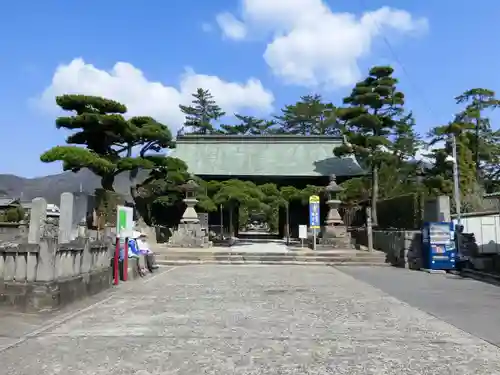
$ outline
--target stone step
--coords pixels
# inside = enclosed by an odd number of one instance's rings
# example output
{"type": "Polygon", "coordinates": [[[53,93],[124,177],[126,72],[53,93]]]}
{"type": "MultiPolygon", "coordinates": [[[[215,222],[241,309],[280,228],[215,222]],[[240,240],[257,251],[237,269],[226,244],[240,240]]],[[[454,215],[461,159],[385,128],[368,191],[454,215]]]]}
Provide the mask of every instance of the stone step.
{"type": "Polygon", "coordinates": [[[342,251],[316,252],[290,252],[286,253],[270,252],[226,252],[222,251],[218,252],[188,251],[174,251],[168,252],[156,253],[156,259],[159,264],[167,265],[178,264],[299,264],[303,265],[326,264],[360,264],[371,265],[386,264],[386,258],[385,254],[380,252],[342,251]]]}
{"type": "Polygon", "coordinates": [[[280,261],[284,260],[295,261],[342,261],[346,260],[353,261],[378,261],[380,260],[385,261],[386,257],[385,255],[379,255],[375,254],[367,255],[343,254],[325,255],[299,255],[252,253],[250,254],[195,254],[184,253],[180,254],[156,254],[156,260],[224,260],[228,259],[251,260],[258,260],[263,259],[280,261]]]}
{"type": "Polygon", "coordinates": [[[344,263],[350,263],[354,264],[357,263],[386,264],[385,259],[378,258],[358,259],[354,258],[330,259],[282,259],[271,257],[254,257],[250,258],[219,258],[217,259],[213,258],[197,259],[193,258],[187,259],[158,259],[156,260],[158,264],[180,263],[184,262],[191,263],[217,263],[221,262],[234,263],[267,263],[267,262],[279,264],[293,263],[308,264],[328,264],[333,263],[337,264],[344,263]]]}
{"type": "Polygon", "coordinates": [[[161,266],[176,266],[204,264],[225,265],[286,265],[319,266],[319,265],[326,266],[366,266],[389,267],[389,264],[381,261],[358,261],[354,262],[350,261],[327,261],[329,262],[321,261],[295,261],[283,260],[279,261],[265,260],[264,261],[260,260],[245,261],[237,260],[158,260],[157,263],[161,266]]]}
{"type": "Polygon", "coordinates": [[[366,251],[348,250],[322,251],[291,251],[285,252],[275,251],[269,252],[247,251],[228,251],[222,250],[218,251],[196,250],[183,249],[179,250],[163,250],[155,252],[157,257],[210,257],[249,256],[271,256],[291,258],[300,257],[327,257],[331,258],[340,257],[385,257],[385,253],[377,251],[371,252],[366,251]]]}

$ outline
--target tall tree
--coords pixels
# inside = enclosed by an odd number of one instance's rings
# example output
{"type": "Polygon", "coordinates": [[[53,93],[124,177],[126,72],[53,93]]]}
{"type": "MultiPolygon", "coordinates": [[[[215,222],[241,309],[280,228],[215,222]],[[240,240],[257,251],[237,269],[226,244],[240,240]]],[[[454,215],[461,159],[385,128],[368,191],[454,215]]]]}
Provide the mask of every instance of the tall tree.
{"type": "Polygon", "coordinates": [[[498,138],[500,134],[492,131],[490,120],[486,115],[486,112],[500,107],[500,102],[496,97],[494,91],[483,88],[474,88],[464,92],[455,98],[457,104],[466,104],[465,109],[458,114],[455,122],[461,124],[462,132],[466,134],[469,139],[469,144],[473,153],[477,181],[480,181],[482,176],[482,162],[489,162],[493,158],[492,151],[497,148],[493,138],[498,138]]]}
{"type": "Polygon", "coordinates": [[[126,171],[131,171],[137,168],[151,168],[155,165],[146,156],[147,151],[157,151],[172,144],[172,137],[168,127],[159,123],[148,117],[136,118],[129,121],[124,118],[127,109],[124,105],[112,100],[94,96],[74,95],[64,95],[56,98],[57,103],[63,110],[72,111],[73,115],[56,118],[56,127],[74,131],[66,140],[67,145],[54,147],[41,155],[41,161],[46,162],[63,161],[63,170],[69,170],[76,172],[83,168],[89,169],[101,178],[101,185],[105,190],[113,191],[113,183],[117,174],[126,171]],[[139,155],[134,157],[131,151],[135,148],[140,148],[139,155]]]}
{"type": "Polygon", "coordinates": [[[190,134],[211,134],[215,132],[214,122],[218,120],[226,114],[217,104],[209,90],[198,88],[196,93],[192,94],[193,99],[191,106],[179,105],[180,109],[185,116],[185,121],[184,126],[190,134]]]}
{"type": "Polygon", "coordinates": [[[344,123],[343,131],[348,143],[333,150],[337,156],[349,154],[354,154],[371,169],[371,207],[374,224],[377,225],[377,204],[379,192],[379,171],[381,164],[391,156],[389,152],[393,147],[391,136],[396,133],[404,111],[404,94],[396,89],[398,81],[393,76],[393,68],[388,66],[377,66],[370,69],[368,77],[357,83],[348,97],[344,98],[345,107],[338,112],[338,116],[344,123]]]}
{"type": "Polygon", "coordinates": [[[56,98],[57,104],[64,110],[74,112],[69,116],[59,117],[56,121],[57,128],[63,128],[74,132],[66,140],[67,145],[54,147],[41,155],[41,161],[48,162],[62,161],[64,170],[77,172],[85,167],[101,177],[101,185],[104,191],[113,192],[115,176],[123,172],[129,172],[131,185],[130,189],[132,197],[136,198],[137,175],[140,169],[154,170],[165,161],[150,154],[173,146],[172,135],[168,127],[149,117],[134,117],[128,120],[123,117],[127,110],[124,105],[112,100],[94,96],[74,95],[64,95],[56,98]]]}
{"type": "Polygon", "coordinates": [[[420,136],[415,130],[416,122],[413,113],[411,112],[402,117],[396,124],[394,128],[392,148],[393,153],[399,162],[407,161],[410,159],[414,159],[419,149],[423,146],[423,142],[420,136]]]}
{"type": "Polygon", "coordinates": [[[426,180],[426,184],[432,194],[450,194],[452,191],[453,171],[452,173],[453,163],[448,161],[452,154],[452,136],[456,138],[457,154],[457,160],[459,172],[459,180],[461,193],[464,198],[477,192],[477,188],[476,169],[474,159],[473,144],[474,140],[470,132],[470,124],[462,122],[460,115],[455,117],[455,120],[444,126],[436,126],[429,132],[430,142],[430,146],[442,144],[442,147],[434,149],[429,156],[433,161],[433,166],[429,171],[426,180]]]}
{"type": "Polygon", "coordinates": [[[335,107],[330,103],[325,103],[320,95],[308,95],[301,97],[300,101],[292,105],[287,105],[281,110],[282,114],[276,118],[282,129],[283,133],[291,134],[310,135],[339,135],[339,124],[335,107]]]}

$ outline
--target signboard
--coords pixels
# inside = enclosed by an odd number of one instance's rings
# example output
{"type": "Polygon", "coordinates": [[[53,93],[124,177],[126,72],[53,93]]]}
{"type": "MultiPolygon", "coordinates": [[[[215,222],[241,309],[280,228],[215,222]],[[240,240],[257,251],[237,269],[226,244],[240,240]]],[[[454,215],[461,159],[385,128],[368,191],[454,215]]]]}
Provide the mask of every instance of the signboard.
{"type": "Polygon", "coordinates": [[[319,229],[320,227],[320,200],[319,196],[315,195],[313,195],[309,197],[309,212],[310,220],[309,224],[310,228],[315,229],[319,229]]]}
{"type": "Polygon", "coordinates": [[[302,239],[307,239],[307,225],[299,225],[299,238],[302,239]]]}
{"type": "Polygon", "coordinates": [[[124,238],[131,237],[132,235],[134,225],[133,216],[133,208],[131,207],[117,205],[117,226],[116,224],[117,231],[117,237],[124,238]]]}

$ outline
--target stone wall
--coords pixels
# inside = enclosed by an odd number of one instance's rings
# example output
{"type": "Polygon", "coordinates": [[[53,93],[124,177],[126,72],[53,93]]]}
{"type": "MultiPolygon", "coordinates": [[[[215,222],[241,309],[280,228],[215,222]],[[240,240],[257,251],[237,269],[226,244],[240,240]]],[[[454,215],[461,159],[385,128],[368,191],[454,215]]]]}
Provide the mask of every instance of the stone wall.
{"type": "MultiPolygon", "coordinates": [[[[421,269],[423,265],[422,252],[422,236],[421,231],[414,228],[396,228],[384,229],[379,227],[373,229],[373,245],[374,249],[385,252],[387,255],[388,262],[397,267],[404,267],[412,269],[421,269]]],[[[424,221],[432,222],[447,221],[451,221],[450,208],[450,199],[446,196],[440,196],[423,202],[424,211],[422,213],[424,221]]],[[[361,228],[352,231],[352,236],[359,245],[367,246],[367,237],[366,228],[361,228]]],[[[411,210],[411,207],[406,208],[411,210]]]]}
{"type": "MultiPolygon", "coordinates": [[[[420,231],[412,230],[373,230],[373,246],[375,250],[384,251],[387,255],[387,261],[394,266],[403,268],[418,269],[422,268],[422,256],[421,243],[422,237],[420,231]]],[[[367,236],[366,228],[361,228],[350,233],[358,245],[368,246],[367,236]]]]}
{"type": "Polygon", "coordinates": [[[99,292],[111,286],[111,260],[114,247],[111,235],[91,236],[84,225],[75,228],[72,214],[73,206],[72,193],[63,193],[61,200],[61,216],[57,223],[48,218],[46,210],[47,203],[42,197],[33,200],[29,229],[24,236],[20,235],[23,228],[18,229],[18,234],[13,240],[0,242],[0,306],[12,307],[22,311],[45,311],[54,309],[71,302],[99,292]]]}

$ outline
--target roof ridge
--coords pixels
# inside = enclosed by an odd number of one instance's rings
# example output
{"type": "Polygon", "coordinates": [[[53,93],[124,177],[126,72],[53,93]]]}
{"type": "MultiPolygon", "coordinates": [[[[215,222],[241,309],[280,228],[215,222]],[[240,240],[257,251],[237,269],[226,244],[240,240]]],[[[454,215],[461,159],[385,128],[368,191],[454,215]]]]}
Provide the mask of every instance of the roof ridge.
{"type": "Polygon", "coordinates": [[[310,143],[329,144],[338,144],[343,142],[343,138],[338,136],[320,135],[298,135],[281,134],[277,135],[186,135],[178,136],[176,142],[180,144],[206,143],[251,143],[264,144],[272,142],[273,143],[283,143],[306,144],[310,143]]]}

